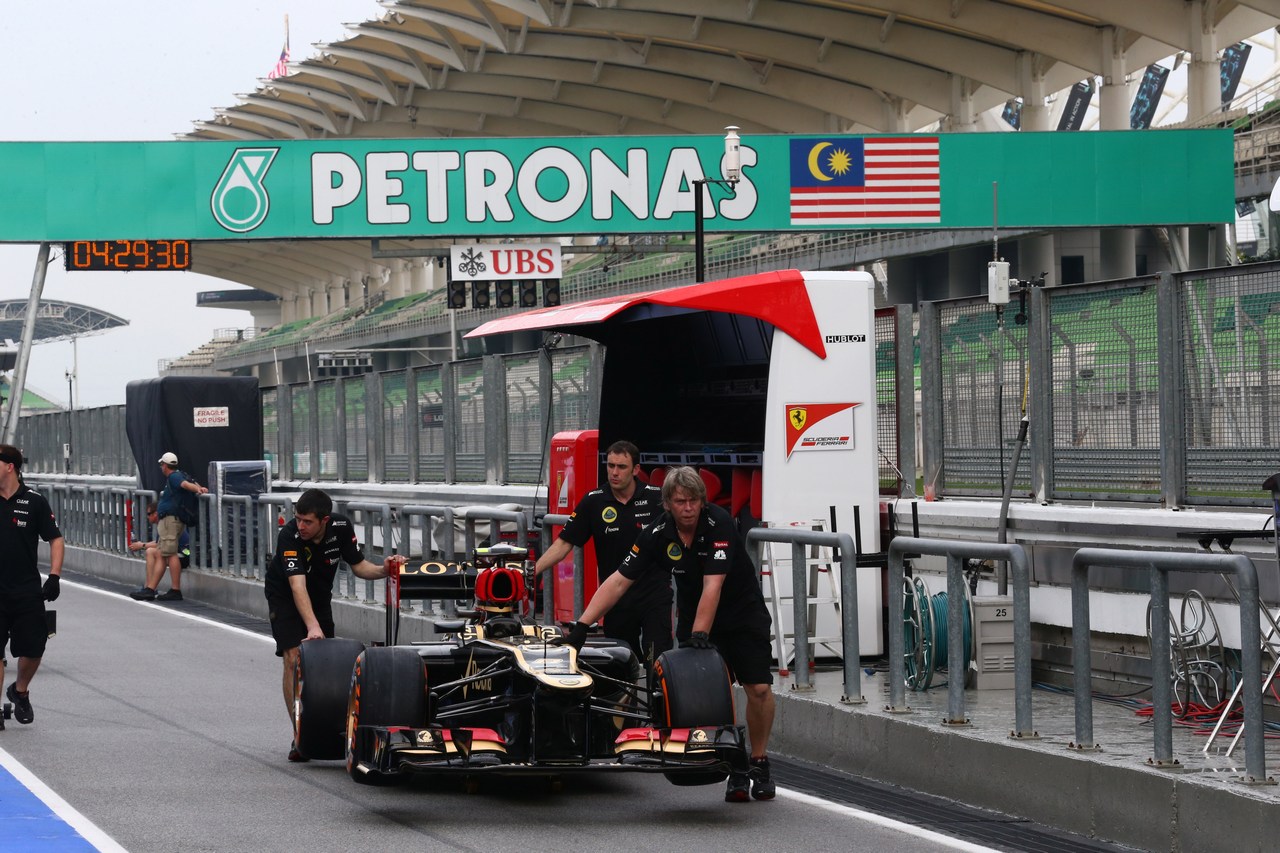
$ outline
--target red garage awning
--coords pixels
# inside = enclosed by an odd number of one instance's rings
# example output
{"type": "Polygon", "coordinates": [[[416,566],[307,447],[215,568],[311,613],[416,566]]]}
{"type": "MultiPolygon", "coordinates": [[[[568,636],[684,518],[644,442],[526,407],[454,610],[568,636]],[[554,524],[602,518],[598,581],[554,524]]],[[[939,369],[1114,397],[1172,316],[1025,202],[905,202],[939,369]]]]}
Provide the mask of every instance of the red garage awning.
{"type": "Polygon", "coordinates": [[[522,331],[547,330],[569,331],[574,328],[602,323],[613,318],[626,322],[625,311],[636,315],[634,320],[667,314],[663,309],[713,311],[752,317],[773,325],[822,358],[826,356],[825,347],[808,295],[803,274],[796,270],[783,270],[663,290],[607,297],[583,302],[527,311],[490,320],[465,335],[469,338],[522,331]],[[658,311],[636,311],[644,306],[658,311]]]}

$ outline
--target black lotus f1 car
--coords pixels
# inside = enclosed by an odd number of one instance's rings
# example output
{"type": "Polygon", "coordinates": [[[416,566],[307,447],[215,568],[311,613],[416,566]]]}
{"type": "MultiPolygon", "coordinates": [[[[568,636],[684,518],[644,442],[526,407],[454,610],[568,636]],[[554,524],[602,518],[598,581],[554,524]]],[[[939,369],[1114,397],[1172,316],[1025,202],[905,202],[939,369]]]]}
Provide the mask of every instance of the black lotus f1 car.
{"type": "Polygon", "coordinates": [[[501,545],[477,551],[472,564],[428,562],[405,566],[387,581],[387,643],[368,647],[358,641],[337,639],[304,642],[299,657],[295,728],[295,745],[309,759],[345,759],[350,776],[359,784],[389,784],[413,774],[458,774],[473,781],[480,774],[558,775],[573,772],[660,772],[676,786],[722,782],[731,770],[747,772],[744,729],[737,725],[731,684],[725,663],[714,650],[677,649],[664,653],[646,675],[627,644],[594,637],[579,651],[563,643],[560,627],[534,624],[529,603],[534,574],[523,550],[501,545]],[[469,600],[475,603],[464,619],[436,622],[439,642],[396,645],[401,599],[469,600]]]}

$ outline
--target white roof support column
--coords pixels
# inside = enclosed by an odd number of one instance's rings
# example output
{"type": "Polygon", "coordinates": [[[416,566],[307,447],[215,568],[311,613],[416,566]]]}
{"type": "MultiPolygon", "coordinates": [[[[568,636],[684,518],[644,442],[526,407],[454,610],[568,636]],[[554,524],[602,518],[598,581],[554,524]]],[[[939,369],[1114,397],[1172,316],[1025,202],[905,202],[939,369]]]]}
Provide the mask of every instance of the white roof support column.
{"type": "Polygon", "coordinates": [[[1130,130],[1131,98],[1128,83],[1128,70],[1123,44],[1123,32],[1114,27],[1105,27],[1101,32],[1101,54],[1102,80],[1099,103],[1100,130],[1130,130]]]}
{"type": "Polygon", "coordinates": [[[884,93],[880,93],[884,103],[884,131],[890,133],[910,133],[912,129],[909,119],[909,113],[914,104],[900,96],[892,96],[884,93]]]}
{"type": "Polygon", "coordinates": [[[336,312],[346,308],[347,304],[346,282],[342,279],[335,278],[331,280],[327,286],[328,300],[330,311],[336,312]]]}
{"type": "Polygon", "coordinates": [[[950,112],[944,123],[945,128],[952,132],[972,132],[976,130],[977,113],[974,106],[973,95],[976,84],[966,77],[952,73],[949,77],[951,86],[950,97],[950,112]]]}
{"type": "Polygon", "coordinates": [[[434,268],[434,261],[429,258],[415,260],[411,263],[409,281],[410,293],[419,294],[430,292],[432,282],[428,268],[434,268]]]}
{"type": "Polygon", "coordinates": [[[298,294],[292,293],[282,297],[281,308],[281,323],[293,323],[298,317],[298,294]]]}
{"type": "Polygon", "coordinates": [[[387,299],[392,300],[401,298],[409,294],[410,264],[406,260],[393,263],[388,283],[388,292],[387,299]]]}
{"type": "Polygon", "coordinates": [[[1047,131],[1053,129],[1050,122],[1050,109],[1046,102],[1047,95],[1043,65],[1043,58],[1040,54],[1029,51],[1020,51],[1016,59],[1018,84],[1023,103],[1021,118],[1021,129],[1025,131],[1047,131]]]}
{"type": "MultiPolygon", "coordinates": [[[[1101,64],[1103,73],[1099,104],[1100,130],[1130,130],[1129,118],[1131,102],[1127,80],[1126,58],[1123,46],[1123,31],[1115,27],[1106,27],[1101,31],[1100,42],[1101,64]]],[[[1099,233],[1100,261],[1104,278],[1120,278],[1136,275],[1136,234],[1134,230],[1122,228],[1103,228],[1099,233]]]]}
{"type": "Polygon", "coordinates": [[[1191,0],[1187,4],[1189,42],[1191,46],[1191,60],[1188,68],[1187,115],[1189,119],[1198,119],[1218,110],[1221,105],[1220,62],[1218,55],[1216,28],[1214,24],[1214,11],[1218,0],[1191,0]]]}

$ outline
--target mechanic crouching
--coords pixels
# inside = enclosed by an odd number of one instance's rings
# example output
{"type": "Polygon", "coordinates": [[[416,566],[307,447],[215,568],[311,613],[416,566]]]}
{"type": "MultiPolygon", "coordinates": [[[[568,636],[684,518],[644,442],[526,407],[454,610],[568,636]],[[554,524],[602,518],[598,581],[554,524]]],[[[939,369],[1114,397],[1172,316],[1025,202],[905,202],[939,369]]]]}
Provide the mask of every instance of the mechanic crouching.
{"type": "Polygon", "coordinates": [[[744,802],[751,798],[767,801],[775,796],[766,749],[776,710],[772,686],[770,636],[771,622],[750,557],[728,511],[707,503],[705,484],[695,469],[685,466],[671,470],[661,486],[664,511],[653,524],[642,531],[622,565],[599,588],[565,640],[580,650],[590,625],[605,615],[632,584],[654,572],[670,574],[675,579],[677,612],[676,636],[682,646],[718,649],[735,680],[742,685],[747,697],[746,720],[751,752],[749,774],[731,773],[725,795],[726,802],[744,802]]]}

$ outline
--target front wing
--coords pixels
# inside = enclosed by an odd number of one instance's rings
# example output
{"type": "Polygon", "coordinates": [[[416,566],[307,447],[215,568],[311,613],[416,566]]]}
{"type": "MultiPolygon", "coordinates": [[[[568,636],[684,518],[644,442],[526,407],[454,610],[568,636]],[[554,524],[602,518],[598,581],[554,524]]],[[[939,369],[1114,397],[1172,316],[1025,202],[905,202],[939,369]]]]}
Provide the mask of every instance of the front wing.
{"type": "Polygon", "coordinates": [[[355,771],[385,776],[404,773],[425,774],[461,773],[465,775],[478,774],[538,775],[580,772],[660,772],[672,777],[748,771],[744,727],[730,726],[667,729],[648,727],[624,729],[614,742],[614,755],[601,757],[566,757],[532,762],[509,760],[502,736],[492,729],[466,727],[450,728],[435,727],[423,728],[363,726],[356,728],[354,746],[355,771]]]}

